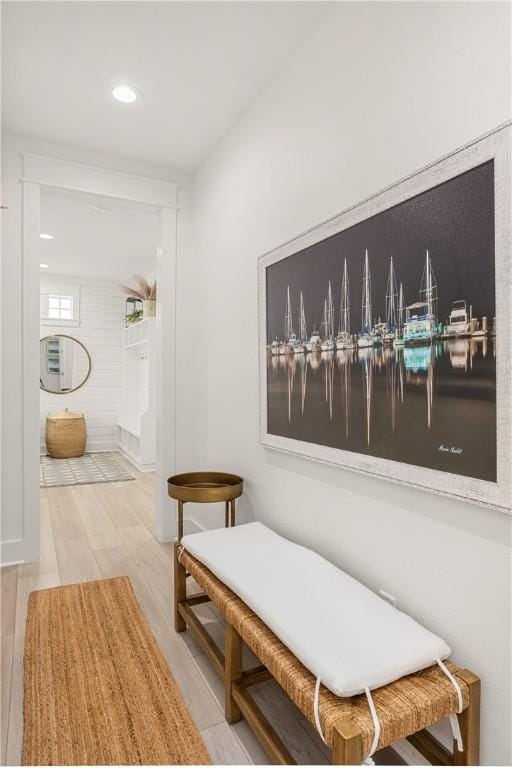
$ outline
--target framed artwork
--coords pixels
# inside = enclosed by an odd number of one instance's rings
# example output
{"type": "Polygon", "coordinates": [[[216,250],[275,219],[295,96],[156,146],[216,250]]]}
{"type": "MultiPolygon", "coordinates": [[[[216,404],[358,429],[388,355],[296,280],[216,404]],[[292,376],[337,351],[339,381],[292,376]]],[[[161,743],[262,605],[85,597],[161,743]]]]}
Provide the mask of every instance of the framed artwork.
{"type": "Polygon", "coordinates": [[[260,438],[263,445],[510,512],[512,493],[512,435],[511,124],[505,125],[259,258],[260,438]]]}

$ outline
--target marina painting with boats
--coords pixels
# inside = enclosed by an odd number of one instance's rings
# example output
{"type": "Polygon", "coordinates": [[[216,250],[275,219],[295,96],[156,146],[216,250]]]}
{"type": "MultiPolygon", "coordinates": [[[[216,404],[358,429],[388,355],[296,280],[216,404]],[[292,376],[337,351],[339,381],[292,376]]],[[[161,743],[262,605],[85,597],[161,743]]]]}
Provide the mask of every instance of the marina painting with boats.
{"type": "Polygon", "coordinates": [[[494,253],[494,177],[492,160],[269,266],[266,271],[267,415],[269,433],[304,441],[496,482],[496,343],[494,253]]]}

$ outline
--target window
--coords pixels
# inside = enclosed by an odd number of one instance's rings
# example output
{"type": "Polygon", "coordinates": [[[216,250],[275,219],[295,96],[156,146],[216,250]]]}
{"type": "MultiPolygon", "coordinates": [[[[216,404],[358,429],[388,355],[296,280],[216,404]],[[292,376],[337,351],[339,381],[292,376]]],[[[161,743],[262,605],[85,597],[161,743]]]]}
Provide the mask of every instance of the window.
{"type": "Polygon", "coordinates": [[[62,320],[73,320],[73,296],[65,295],[60,295],[50,294],[48,298],[48,318],[62,320]]]}
{"type": "Polygon", "coordinates": [[[40,324],[56,327],[78,327],[80,323],[80,284],[66,282],[51,278],[43,278],[40,284],[40,324]]]}

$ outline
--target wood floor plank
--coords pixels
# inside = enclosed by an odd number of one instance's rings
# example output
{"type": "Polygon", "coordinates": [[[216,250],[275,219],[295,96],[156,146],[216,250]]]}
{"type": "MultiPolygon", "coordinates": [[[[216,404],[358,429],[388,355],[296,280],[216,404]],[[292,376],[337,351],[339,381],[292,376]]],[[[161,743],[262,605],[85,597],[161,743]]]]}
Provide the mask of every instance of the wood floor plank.
{"type": "Polygon", "coordinates": [[[9,717],[9,706],[11,690],[11,683],[13,654],[14,634],[1,636],[0,684],[0,713],[0,758],[2,766],[6,764],[7,737],[9,717]]]}
{"type": "Polygon", "coordinates": [[[271,764],[270,758],[266,753],[253,731],[244,718],[239,722],[229,726],[234,732],[248,755],[252,764],[259,765],[267,765],[271,764]]]}
{"type": "Polygon", "coordinates": [[[411,744],[406,740],[402,740],[392,745],[393,750],[396,752],[406,765],[422,766],[426,766],[430,765],[429,761],[411,744]]]}
{"type": "MultiPolygon", "coordinates": [[[[210,688],[220,707],[224,707],[224,684],[222,680],[215,670],[209,658],[203,652],[192,657],[199,668],[210,688]]],[[[182,633],[182,635],[189,634],[186,632],[182,633]]]]}
{"type": "Polygon", "coordinates": [[[48,506],[53,534],[54,542],[64,541],[76,538],[86,538],[86,532],[80,517],[73,498],[70,487],[56,487],[47,489],[48,506]]]}
{"type": "Polygon", "coordinates": [[[84,526],[88,539],[93,550],[117,546],[122,543],[117,529],[113,524],[111,519],[107,513],[103,504],[95,493],[92,485],[72,487],[71,493],[77,509],[84,526]]]}
{"type": "Polygon", "coordinates": [[[120,531],[120,536],[123,542],[131,554],[138,556],[140,552],[150,555],[167,573],[170,567],[170,553],[168,547],[159,543],[154,536],[143,524],[139,523],[138,525],[124,528],[120,531]]]}
{"type": "Polygon", "coordinates": [[[68,540],[61,540],[56,542],[57,558],[61,582],[63,584],[69,584],[101,578],[101,574],[96,561],[87,536],[86,535],[68,540]]]}
{"type": "Polygon", "coordinates": [[[192,716],[197,726],[201,730],[225,721],[223,708],[218,705],[200,671],[191,656],[185,663],[173,666],[172,671],[175,678],[186,701],[192,716]]]}
{"type": "Polygon", "coordinates": [[[132,482],[122,483],[118,483],[116,489],[118,493],[126,502],[140,521],[149,531],[153,532],[155,528],[155,523],[154,500],[149,494],[143,492],[140,486],[141,480],[136,484],[132,482]]]}
{"type": "Polygon", "coordinates": [[[105,483],[92,486],[95,494],[103,505],[115,528],[120,528],[140,525],[140,520],[135,514],[124,498],[117,492],[116,487],[117,483],[105,483]]]}
{"type": "Polygon", "coordinates": [[[156,490],[155,485],[156,479],[156,475],[155,471],[143,472],[137,468],[125,457],[121,455],[119,459],[129,473],[137,479],[137,483],[120,483],[119,487],[123,492],[128,503],[139,518],[153,534],[155,529],[155,502],[156,490]],[[131,497],[130,485],[135,495],[131,497]]]}
{"type": "Polygon", "coordinates": [[[234,732],[226,722],[224,722],[206,729],[202,730],[201,734],[214,765],[246,765],[252,762],[234,732]]]}
{"type": "Polygon", "coordinates": [[[14,631],[16,612],[16,599],[18,572],[18,566],[5,566],[0,569],[1,616],[1,635],[12,635],[14,631]]]}
{"type": "Polygon", "coordinates": [[[150,496],[153,502],[155,497],[155,489],[156,475],[155,471],[141,471],[130,461],[122,454],[115,455],[117,459],[133,477],[135,477],[137,481],[137,487],[147,495],[150,496]]]}
{"type": "Polygon", "coordinates": [[[149,473],[142,473],[142,476],[140,480],[140,488],[143,493],[150,499],[154,501],[156,494],[156,481],[155,472],[149,473]]]}
{"type": "Polygon", "coordinates": [[[172,601],[173,597],[172,588],[172,574],[171,561],[166,550],[162,549],[156,540],[142,524],[119,529],[122,542],[125,547],[148,583],[150,583],[165,614],[170,618],[172,611],[172,601]]]}

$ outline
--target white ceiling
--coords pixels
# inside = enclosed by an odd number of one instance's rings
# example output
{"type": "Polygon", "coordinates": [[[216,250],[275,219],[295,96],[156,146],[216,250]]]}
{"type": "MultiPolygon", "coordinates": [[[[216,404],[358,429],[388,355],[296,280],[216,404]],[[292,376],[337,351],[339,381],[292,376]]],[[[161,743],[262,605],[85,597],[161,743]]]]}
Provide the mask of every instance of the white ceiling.
{"type": "Polygon", "coordinates": [[[57,142],[188,170],[196,168],[213,147],[297,47],[332,4],[324,2],[2,2],[3,76],[3,129],[57,142]],[[119,104],[109,95],[112,83],[129,82],[143,91],[143,98],[132,106],[119,104]]]}
{"type": "Polygon", "coordinates": [[[51,273],[66,275],[75,275],[124,283],[129,282],[134,274],[149,275],[155,271],[158,230],[158,218],[156,212],[136,204],[115,201],[102,197],[41,188],[41,231],[55,235],[55,240],[40,240],[40,262],[48,264],[48,269],[41,269],[41,276],[51,273]]]}

